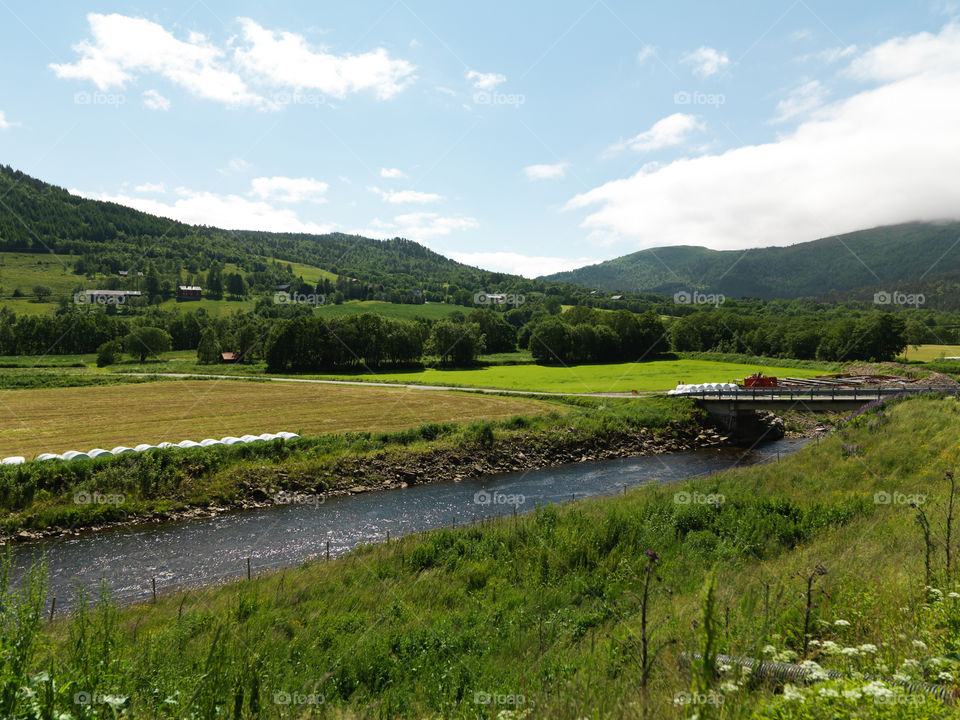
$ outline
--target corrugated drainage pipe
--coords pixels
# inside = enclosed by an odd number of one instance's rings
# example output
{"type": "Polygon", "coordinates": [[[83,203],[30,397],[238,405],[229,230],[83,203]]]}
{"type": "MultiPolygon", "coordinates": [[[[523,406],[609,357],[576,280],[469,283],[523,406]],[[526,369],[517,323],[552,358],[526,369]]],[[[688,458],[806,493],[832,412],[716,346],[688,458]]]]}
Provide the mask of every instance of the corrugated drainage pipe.
{"type": "MultiPolygon", "coordinates": [[[[741,666],[762,679],[773,679],[795,683],[811,684],[818,681],[810,678],[812,670],[795,664],[760,660],[752,658],[719,654],[715,657],[717,665],[741,666]]],[[[953,705],[957,703],[958,698],[955,691],[947,687],[912,681],[900,682],[893,682],[911,693],[924,693],[935,697],[943,702],[953,705]]],[[[683,652],[678,659],[682,665],[688,665],[693,661],[703,660],[700,652],[683,652]]],[[[850,678],[846,673],[823,668],[822,672],[830,679],[839,679],[850,678]]],[[[887,681],[883,678],[867,675],[862,678],[868,682],[876,680],[887,681]]]]}

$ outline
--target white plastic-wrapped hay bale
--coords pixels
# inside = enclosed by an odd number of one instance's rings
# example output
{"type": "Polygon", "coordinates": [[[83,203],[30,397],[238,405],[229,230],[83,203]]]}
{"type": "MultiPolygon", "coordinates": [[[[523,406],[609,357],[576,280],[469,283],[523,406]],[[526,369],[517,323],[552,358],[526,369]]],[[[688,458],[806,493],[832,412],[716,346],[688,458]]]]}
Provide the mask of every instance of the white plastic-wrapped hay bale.
{"type": "Polygon", "coordinates": [[[239,438],[245,443],[263,442],[261,437],[254,435],[248,434],[243,435],[239,438]]]}
{"type": "Polygon", "coordinates": [[[199,443],[189,440],[184,440],[177,444],[177,447],[184,448],[191,448],[202,447],[199,443]]]}
{"type": "Polygon", "coordinates": [[[0,460],[0,464],[5,465],[17,465],[22,464],[26,461],[24,456],[12,456],[11,457],[7,457],[0,460]]]}
{"type": "Polygon", "coordinates": [[[96,448],[91,450],[87,453],[90,458],[95,458],[99,457],[112,456],[113,453],[104,449],[96,448]]]}
{"type": "Polygon", "coordinates": [[[35,458],[36,461],[58,460],[62,459],[59,454],[49,453],[42,453],[35,458]]]}
{"type": "Polygon", "coordinates": [[[132,448],[124,446],[116,446],[110,451],[115,455],[132,452],[136,451],[132,448]]]}
{"type": "Polygon", "coordinates": [[[300,436],[294,433],[283,431],[276,433],[276,436],[281,438],[285,440],[290,440],[299,438],[300,436]]]}
{"type": "Polygon", "coordinates": [[[246,442],[240,438],[230,436],[225,437],[221,438],[221,443],[225,445],[232,445],[243,444],[246,442]]]}
{"type": "Polygon", "coordinates": [[[154,445],[148,444],[138,444],[134,449],[135,452],[144,452],[158,449],[158,447],[154,445]]]}
{"type": "Polygon", "coordinates": [[[258,436],[260,440],[269,442],[274,440],[278,438],[278,435],[270,433],[265,433],[258,436]]]}
{"type": "Polygon", "coordinates": [[[62,459],[69,461],[79,459],[90,459],[90,456],[86,453],[71,450],[66,452],[61,455],[62,459]]]}
{"type": "Polygon", "coordinates": [[[164,442],[158,443],[157,448],[160,449],[165,449],[170,448],[176,446],[172,443],[168,442],[164,442]]]}
{"type": "Polygon", "coordinates": [[[209,438],[202,440],[199,444],[203,447],[208,447],[220,445],[224,445],[224,443],[220,440],[209,438]]]}

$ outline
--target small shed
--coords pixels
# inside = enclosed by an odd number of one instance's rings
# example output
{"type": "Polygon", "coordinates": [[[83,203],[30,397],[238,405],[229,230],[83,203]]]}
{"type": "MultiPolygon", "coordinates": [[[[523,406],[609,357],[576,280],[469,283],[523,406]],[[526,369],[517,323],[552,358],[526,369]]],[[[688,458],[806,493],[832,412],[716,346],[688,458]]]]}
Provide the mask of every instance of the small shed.
{"type": "Polygon", "coordinates": [[[240,362],[241,358],[241,354],[236,352],[221,352],[221,363],[235,363],[240,362]]]}

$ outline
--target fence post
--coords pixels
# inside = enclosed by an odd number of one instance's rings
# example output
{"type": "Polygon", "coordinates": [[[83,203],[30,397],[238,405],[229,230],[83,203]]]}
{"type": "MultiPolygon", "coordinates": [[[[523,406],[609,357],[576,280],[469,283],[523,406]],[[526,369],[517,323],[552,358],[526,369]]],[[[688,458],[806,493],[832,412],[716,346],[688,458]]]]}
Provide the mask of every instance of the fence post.
{"type": "Polygon", "coordinates": [[[251,564],[249,556],[246,560],[247,570],[247,580],[249,581],[251,578],[251,564]]]}
{"type": "Polygon", "coordinates": [[[157,598],[156,589],[156,578],[152,576],[151,580],[152,586],[152,594],[153,600],[155,603],[157,598]]]}
{"type": "Polygon", "coordinates": [[[329,561],[330,557],[330,544],[329,540],[327,541],[326,542],[326,560],[329,561]]]}
{"type": "Polygon", "coordinates": [[[56,604],[56,597],[53,597],[52,600],[50,612],[49,617],[49,621],[52,622],[54,617],[55,610],[56,604]]]}

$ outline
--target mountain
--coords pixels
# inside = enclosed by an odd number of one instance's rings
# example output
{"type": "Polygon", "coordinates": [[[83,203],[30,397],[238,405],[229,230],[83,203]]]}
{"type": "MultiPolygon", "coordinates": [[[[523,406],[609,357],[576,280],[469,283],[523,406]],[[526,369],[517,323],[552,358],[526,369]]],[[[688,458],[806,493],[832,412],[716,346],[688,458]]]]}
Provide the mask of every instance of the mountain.
{"type": "Polygon", "coordinates": [[[644,250],[601,263],[540,278],[544,280],[572,283],[609,291],[658,293],[670,295],[681,290],[723,294],[729,298],[756,297],[767,299],[821,296],[869,287],[910,292],[910,284],[930,275],[960,271],[960,222],[942,224],[916,223],[880,227],[788,246],[732,251],[714,251],[702,247],[680,246],[644,250]]]}
{"type": "Polygon", "coordinates": [[[85,271],[109,272],[142,267],[145,262],[172,261],[205,269],[214,261],[251,268],[269,258],[312,265],[339,275],[404,291],[453,283],[462,288],[491,290],[531,283],[519,276],[490,272],[453,261],[415,242],[399,238],[380,240],[339,233],[320,235],[227,230],[203,226],[194,226],[152,215],[113,203],[86,199],[5,166],[0,166],[0,251],[41,252],[83,256],[85,271]]]}

